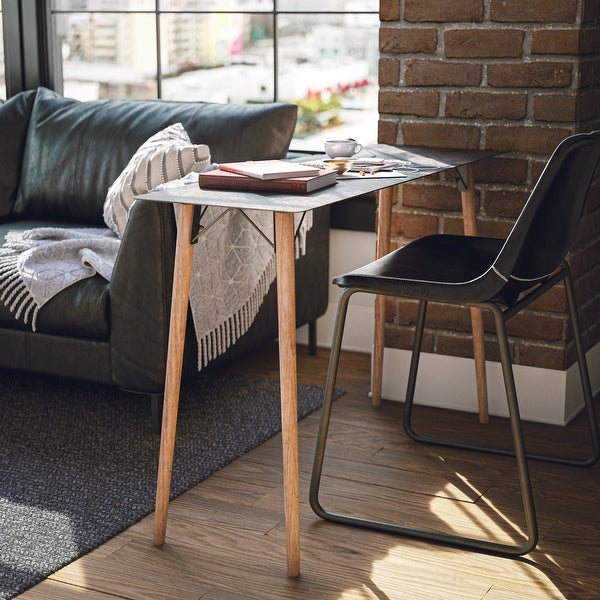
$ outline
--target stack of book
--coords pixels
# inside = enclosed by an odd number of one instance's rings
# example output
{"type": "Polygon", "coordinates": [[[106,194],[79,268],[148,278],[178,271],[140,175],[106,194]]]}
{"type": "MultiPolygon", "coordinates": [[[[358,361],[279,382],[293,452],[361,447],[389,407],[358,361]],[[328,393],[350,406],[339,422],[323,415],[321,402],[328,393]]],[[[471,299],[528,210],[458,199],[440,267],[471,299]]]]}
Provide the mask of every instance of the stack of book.
{"type": "Polygon", "coordinates": [[[261,160],[227,163],[223,163],[216,169],[198,174],[200,188],[275,192],[280,193],[308,193],[336,183],[336,171],[331,169],[321,169],[283,160],[261,160]]]}

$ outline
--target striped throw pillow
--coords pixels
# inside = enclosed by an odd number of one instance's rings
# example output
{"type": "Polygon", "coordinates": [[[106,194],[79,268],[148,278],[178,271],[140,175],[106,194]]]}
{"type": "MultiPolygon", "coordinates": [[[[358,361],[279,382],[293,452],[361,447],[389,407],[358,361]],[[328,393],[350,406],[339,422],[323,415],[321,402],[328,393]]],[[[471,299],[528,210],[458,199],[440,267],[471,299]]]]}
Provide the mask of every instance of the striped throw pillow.
{"type": "Polygon", "coordinates": [[[110,187],[103,206],[104,221],[119,237],[123,236],[128,218],[129,212],[135,201],[134,196],[146,193],[163,183],[181,178],[193,171],[198,172],[210,165],[210,151],[207,145],[193,145],[186,130],[181,123],[176,123],[151,136],[136,152],[128,164],[110,187]]]}

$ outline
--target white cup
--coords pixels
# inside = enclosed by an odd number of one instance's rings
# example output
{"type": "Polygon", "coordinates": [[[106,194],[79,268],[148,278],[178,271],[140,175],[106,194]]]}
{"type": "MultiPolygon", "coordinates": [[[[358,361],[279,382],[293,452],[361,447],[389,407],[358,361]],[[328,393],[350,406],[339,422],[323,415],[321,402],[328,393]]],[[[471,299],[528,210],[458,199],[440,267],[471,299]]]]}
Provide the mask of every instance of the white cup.
{"type": "Polygon", "coordinates": [[[343,140],[330,140],[325,142],[324,145],[326,153],[330,158],[343,157],[349,157],[355,155],[362,149],[362,145],[354,140],[350,139],[345,139],[343,140]]]}

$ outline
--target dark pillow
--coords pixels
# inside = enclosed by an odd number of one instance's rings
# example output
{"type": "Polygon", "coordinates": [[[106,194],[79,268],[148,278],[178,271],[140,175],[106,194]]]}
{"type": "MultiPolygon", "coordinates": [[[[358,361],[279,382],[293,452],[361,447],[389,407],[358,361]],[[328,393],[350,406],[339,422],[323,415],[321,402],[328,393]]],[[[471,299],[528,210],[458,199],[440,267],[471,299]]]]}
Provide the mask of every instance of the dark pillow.
{"type": "Polygon", "coordinates": [[[26,136],[36,90],[30,90],[16,95],[0,105],[0,218],[9,215],[12,210],[17,194],[21,172],[21,168],[26,136]]]}

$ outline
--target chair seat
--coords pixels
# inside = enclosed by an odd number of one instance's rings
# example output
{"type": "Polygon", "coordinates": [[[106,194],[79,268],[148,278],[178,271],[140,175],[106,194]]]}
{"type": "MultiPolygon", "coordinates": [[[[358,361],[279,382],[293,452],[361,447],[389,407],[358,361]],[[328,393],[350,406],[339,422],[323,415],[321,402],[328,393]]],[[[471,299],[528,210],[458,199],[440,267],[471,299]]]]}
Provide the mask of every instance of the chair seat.
{"type": "Polygon", "coordinates": [[[346,288],[359,288],[370,292],[450,302],[473,301],[485,301],[497,295],[507,282],[491,267],[504,243],[503,239],[442,234],[437,234],[418,239],[367,265],[335,278],[333,283],[346,288]]]}

